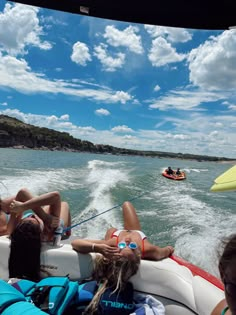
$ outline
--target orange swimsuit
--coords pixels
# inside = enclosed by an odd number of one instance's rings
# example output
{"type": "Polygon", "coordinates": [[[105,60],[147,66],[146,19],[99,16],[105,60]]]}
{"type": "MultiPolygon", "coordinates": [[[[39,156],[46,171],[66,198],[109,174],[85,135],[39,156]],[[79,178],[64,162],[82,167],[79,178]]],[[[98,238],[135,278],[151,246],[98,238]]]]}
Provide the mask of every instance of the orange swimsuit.
{"type": "Polygon", "coordinates": [[[111,238],[115,238],[114,237],[118,240],[116,240],[116,245],[118,245],[118,241],[120,233],[124,231],[131,232],[135,232],[139,233],[140,236],[142,240],[142,246],[141,250],[142,254],[142,258],[144,255],[144,241],[147,237],[142,231],[138,230],[117,230],[113,232],[111,236],[111,238]]]}

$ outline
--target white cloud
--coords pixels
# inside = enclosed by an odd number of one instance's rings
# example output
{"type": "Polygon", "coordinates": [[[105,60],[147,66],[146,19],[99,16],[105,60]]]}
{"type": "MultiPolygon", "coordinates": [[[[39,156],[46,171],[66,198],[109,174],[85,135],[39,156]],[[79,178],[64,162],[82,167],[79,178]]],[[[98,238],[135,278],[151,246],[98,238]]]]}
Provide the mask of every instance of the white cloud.
{"type": "Polygon", "coordinates": [[[40,38],[44,35],[43,28],[39,23],[39,19],[37,16],[39,9],[35,7],[19,4],[12,5],[8,2],[5,6],[3,13],[0,12],[0,49],[14,56],[20,54],[26,54],[27,52],[26,47],[31,45],[39,48],[43,50],[48,50],[52,48],[52,44],[47,41],[44,41],[40,38]]]}
{"type": "Polygon", "coordinates": [[[236,104],[233,104],[228,101],[223,102],[221,103],[226,106],[229,110],[235,111],[236,109],[236,104]]]}
{"type": "Polygon", "coordinates": [[[9,104],[6,102],[2,102],[4,103],[0,103],[1,106],[7,106],[9,104]]]}
{"type": "Polygon", "coordinates": [[[157,85],[154,87],[154,91],[159,91],[161,89],[159,85],[157,85]]]}
{"type": "Polygon", "coordinates": [[[71,117],[67,114],[63,115],[59,118],[59,120],[63,120],[68,121],[70,118],[71,117]]]}
{"type": "Polygon", "coordinates": [[[236,105],[229,105],[229,107],[228,108],[233,111],[236,111],[236,105]]]}
{"type": "Polygon", "coordinates": [[[185,134],[175,134],[172,136],[174,140],[178,140],[176,139],[180,140],[184,140],[191,139],[191,137],[185,134]]]}
{"type": "Polygon", "coordinates": [[[135,26],[129,26],[125,29],[122,31],[119,30],[112,25],[110,25],[106,27],[104,37],[111,46],[118,47],[122,46],[127,48],[131,51],[137,54],[142,54],[144,51],[142,46],[141,37],[141,36],[135,34],[139,32],[139,28],[135,26]]]}
{"type": "Polygon", "coordinates": [[[90,61],[92,60],[91,56],[89,52],[89,49],[86,44],[78,41],[73,45],[73,49],[71,57],[71,60],[78,64],[79,64],[82,66],[86,66],[88,61],[90,61]]]}
{"type": "Polygon", "coordinates": [[[125,60],[125,54],[121,53],[119,53],[113,54],[117,57],[113,57],[109,55],[108,54],[107,49],[107,45],[103,44],[101,44],[99,45],[94,47],[94,54],[98,59],[101,63],[103,67],[103,70],[109,72],[113,72],[117,70],[117,68],[121,68],[124,64],[125,60]]]}
{"type": "Polygon", "coordinates": [[[124,141],[125,140],[129,140],[132,141],[136,139],[137,139],[137,137],[129,135],[127,135],[123,136],[124,141]]]}
{"type": "Polygon", "coordinates": [[[117,126],[112,128],[111,130],[116,133],[122,133],[133,132],[133,130],[127,126],[125,125],[120,125],[122,126],[117,126]]]}
{"type": "Polygon", "coordinates": [[[94,88],[87,88],[87,85],[82,82],[78,82],[78,84],[61,80],[49,80],[41,73],[34,73],[24,59],[16,59],[15,57],[7,56],[1,56],[0,52],[0,86],[4,87],[8,89],[13,89],[25,94],[42,93],[47,94],[45,93],[56,94],[61,93],[68,96],[90,99],[96,101],[101,101],[107,103],[115,103],[120,102],[124,104],[133,98],[129,93],[122,91],[116,91],[110,90],[104,87],[94,86],[94,88]]]}
{"type": "Polygon", "coordinates": [[[122,103],[123,104],[125,104],[127,101],[132,100],[132,96],[128,93],[121,91],[117,91],[113,96],[112,98],[114,102],[117,102],[118,101],[122,103]]]}
{"type": "Polygon", "coordinates": [[[101,116],[109,116],[110,114],[111,113],[107,110],[102,108],[98,109],[95,111],[95,113],[96,115],[101,116]]]}
{"type": "Polygon", "coordinates": [[[205,89],[218,90],[235,90],[236,82],[236,30],[227,30],[221,34],[217,37],[212,37],[206,42],[190,52],[188,59],[189,63],[190,75],[190,80],[194,85],[199,86],[205,89]]]}
{"type": "Polygon", "coordinates": [[[181,42],[183,43],[191,40],[193,38],[192,37],[191,33],[187,30],[183,28],[176,28],[160,26],[148,25],[144,25],[145,28],[150,35],[151,37],[155,38],[160,36],[162,37],[166,37],[169,41],[174,42],[181,42]]]}
{"type": "Polygon", "coordinates": [[[148,57],[153,66],[158,67],[164,66],[170,63],[178,62],[182,61],[187,57],[183,54],[178,54],[174,48],[163,38],[162,37],[158,37],[152,41],[152,46],[149,52],[148,57]]]}
{"type": "Polygon", "coordinates": [[[152,104],[148,105],[150,109],[158,109],[164,111],[170,110],[174,109],[187,111],[190,110],[197,109],[197,107],[204,103],[208,103],[212,102],[217,101],[226,97],[223,93],[219,94],[214,92],[197,90],[198,89],[192,90],[188,90],[187,88],[183,90],[174,90],[170,91],[165,95],[153,100],[148,101],[152,104]]]}

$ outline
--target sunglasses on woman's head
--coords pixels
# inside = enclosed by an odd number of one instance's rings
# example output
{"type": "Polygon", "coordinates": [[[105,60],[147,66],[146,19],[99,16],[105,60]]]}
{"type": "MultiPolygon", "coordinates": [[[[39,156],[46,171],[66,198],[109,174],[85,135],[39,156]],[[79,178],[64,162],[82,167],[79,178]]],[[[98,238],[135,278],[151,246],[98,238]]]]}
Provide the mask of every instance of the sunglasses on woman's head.
{"type": "Polygon", "coordinates": [[[118,248],[123,249],[127,247],[131,248],[129,249],[133,249],[133,250],[138,248],[138,247],[137,243],[133,242],[131,242],[128,244],[125,243],[127,242],[119,242],[118,244],[118,248]]]}

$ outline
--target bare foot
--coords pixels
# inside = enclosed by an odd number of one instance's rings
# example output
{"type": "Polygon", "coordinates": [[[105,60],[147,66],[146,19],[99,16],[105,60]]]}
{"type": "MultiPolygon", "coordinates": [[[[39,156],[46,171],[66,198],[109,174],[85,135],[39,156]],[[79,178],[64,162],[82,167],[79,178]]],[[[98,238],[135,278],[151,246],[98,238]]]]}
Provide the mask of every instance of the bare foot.
{"type": "Polygon", "coordinates": [[[13,200],[10,205],[10,212],[13,213],[20,214],[25,210],[23,206],[24,206],[24,203],[19,201],[13,200]]]}
{"type": "Polygon", "coordinates": [[[171,246],[167,246],[168,249],[170,253],[169,254],[170,257],[173,253],[174,251],[174,248],[171,246]]]}

